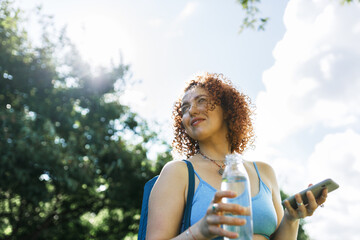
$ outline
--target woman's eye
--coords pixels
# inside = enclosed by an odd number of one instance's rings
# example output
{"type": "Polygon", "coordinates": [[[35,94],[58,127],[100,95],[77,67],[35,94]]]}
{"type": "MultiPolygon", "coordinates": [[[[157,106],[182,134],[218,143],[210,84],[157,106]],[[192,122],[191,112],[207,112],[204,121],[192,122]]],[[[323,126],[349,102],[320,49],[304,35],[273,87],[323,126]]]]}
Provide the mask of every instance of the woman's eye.
{"type": "Polygon", "coordinates": [[[206,103],[207,101],[207,99],[205,98],[200,98],[198,101],[198,103],[206,103]]]}
{"type": "Polygon", "coordinates": [[[182,106],[181,109],[182,114],[183,113],[187,112],[187,111],[189,108],[187,105],[186,106],[182,106]]]}

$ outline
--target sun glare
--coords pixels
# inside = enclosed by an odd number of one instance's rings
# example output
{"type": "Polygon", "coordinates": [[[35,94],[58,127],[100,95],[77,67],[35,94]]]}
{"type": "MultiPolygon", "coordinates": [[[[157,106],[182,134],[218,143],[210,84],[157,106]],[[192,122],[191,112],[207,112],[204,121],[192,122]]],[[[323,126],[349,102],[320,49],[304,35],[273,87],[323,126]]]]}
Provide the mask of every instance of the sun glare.
{"type": "Polygon", "coordinates": [[[130,40],[131,36],[127,30],[127,26],[121,18],[113,18],[100,14],[96,16],[85,16],[82,20],[75,23],[68,27],[68,33],[70,38],[76,45],[85,61],[89,62],[92,66],[109,66],[111,63],[118,64],[122,56],[121,55],[134,49],[132,41],[130,40]]]}

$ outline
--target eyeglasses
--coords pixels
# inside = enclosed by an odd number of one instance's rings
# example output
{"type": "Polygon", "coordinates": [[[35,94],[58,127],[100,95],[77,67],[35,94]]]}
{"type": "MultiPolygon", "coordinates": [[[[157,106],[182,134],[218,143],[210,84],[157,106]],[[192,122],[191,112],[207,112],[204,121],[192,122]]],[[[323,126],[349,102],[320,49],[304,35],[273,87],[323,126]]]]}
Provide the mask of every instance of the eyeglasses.
{"type": "Polygon", "coordinates": [[[181,106],[181,112],[183,115],[189,112],[191,108],[195,106],[197,109],[202,108],[206,109],[208,105],[209,101],[207,96],[203,95],[201,95],[196,97],[192,103],[188,102],[184,102],[181,106]]]}

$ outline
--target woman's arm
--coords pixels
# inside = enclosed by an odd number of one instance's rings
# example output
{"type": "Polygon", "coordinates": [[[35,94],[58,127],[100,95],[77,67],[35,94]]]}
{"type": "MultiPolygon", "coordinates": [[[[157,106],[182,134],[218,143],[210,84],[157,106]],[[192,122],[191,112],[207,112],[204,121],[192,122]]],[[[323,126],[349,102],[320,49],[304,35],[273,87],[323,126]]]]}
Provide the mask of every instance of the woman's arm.
{"type": "Polygon", "coordinates": [[[157,239],[155,240],[182,239],[195,239],[199,240],[206,239],[211,239],[217,236],[226,236],[231,238],[235,238],[237,234],[225,230],[221,228],[221,224],[236,225],[245,225],[245,220],[233,217],[225,217],[222,212],[232,213],[236,215],[243,215],[250,214],[249,209],[247,209],[235,204],[226,204],[221,202],[222,198],[227,197],[232,198],[236,196],[235,192],[227,191],[222,191],[216,192],[213,200],[209,207],[205,216],[198,222],[179,235],[180,226],[185,205],[188,182],[188,173],[186,163],[179,161],[173,161],[165,165],[150,195],[148,215],[148,222],[146,238],[148,240],[157,239]],[[214,203],[217,203],[216,212],[213,208],[214,203]]]}
{"type": "Polygon", "coordinates": [[[158,179],[153,188],[149,198],[148,221],[146,239],[170,239],[178,235],[184,209],[188,183],[188,172],[186,163],[179,161],[171,161],[165,165],[160,174],[158,179]]]}
{"type": "MultiPolygon", "coordinates": [[[[272,196],[273,202],[277,216],[278,221],[278,225],[276,230],[271,236],[271,240],[296,240],[297,238],[299,226],[299,219],[307,217],[312,215],[319,205],[325,202],[327,195],[327,189],[324,189],[322,195],[316,200],[314,196],[311,191],[307,192],[307,197],[310,202],[306,205],[300,205],[296,211],[291,207],[289,202],[285,202],[286,208],[284,212],[281,202],[280,191],[276,178],[275,172],[269,164],[262,163],[262,170],[265,174],[267,182],[271,187],[272,192],[272,196]]],[[[298,203],[301,204],[303,201],[300,194],[296,194],[295,197],[298,203]]]]}
{"type": "Polygon", "coordinates": [[[283,206],[282,208],[281,201],[280,190],[273,170],[272,172],[272,192],[273,202],[277,215],[278,221],[278,225],[276,230],[273,235],[272,233],[271,239],[273,240],[277,239],[278,240],[282,239],[287,240],[296,240],[297,238],[299,226],[299,219],[297,219],[290,217],[287,213],[284,213],[283,206]]]}

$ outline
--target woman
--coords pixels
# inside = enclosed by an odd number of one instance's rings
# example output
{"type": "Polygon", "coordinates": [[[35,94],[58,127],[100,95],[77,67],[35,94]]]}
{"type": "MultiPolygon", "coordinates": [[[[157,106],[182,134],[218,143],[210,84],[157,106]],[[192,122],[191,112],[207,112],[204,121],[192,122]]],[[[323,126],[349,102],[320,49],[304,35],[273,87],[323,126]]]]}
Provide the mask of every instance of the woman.
{"type": "MultiPolygon", "coordinates": [[[[225,216],[224,213],[231,213],[237,215],[247,215],[246,209],[238,205],[221,203],[222,198],[234,198],[236,193],[229,191],[221,191],[220,187],[222,178],[221,173],[224,166],[225,155],[236,152],[241,154],[253,140],[253,129],[251,121],[251,113],[250,102],[247,96],[237,91],[223,75],[207,73],[196,77],[185,88],[183,97],[176,102],[173,110],[175,137],[173,143],[174,149],[180,153],[185,154],[194,167],[195,171],[195,193],[192,205],[191,226],[184,233],[179,233],[180,226],[187,197],[188,179],[187,165],[182,161],[171,161],[165,165],[150,195],[147,235],[147,239],[155,240],[164,239],[211,239],[219,237],[237,238],[237,233],[225,231],[221,228],[221,224],[234,225],[244,225],[244,220],[234,217],[225,216]]],[[[280,193],[274,171],[268,164],[261,162],[254,163],[246,161],[244,165],[248,173],[250,181],[252,200],[254,235],[253,240],[280,239],[288,240],[297,238],[299,219],[313,214],[317,207],[325,202],[327,194],[326,188],[319,199],[315,199],[311,192],[306,193],[310,204],[304,205],[299,194],[295,195],[298,205],[298,210],[293,209],[288,202],[284,203],[286,207],[285,213],[281,205],[280,193]]]]}

